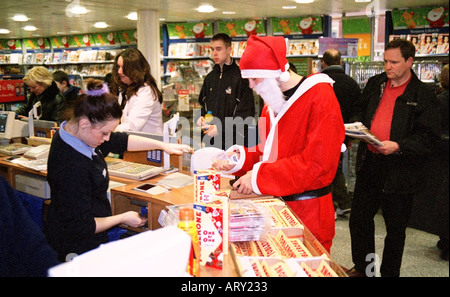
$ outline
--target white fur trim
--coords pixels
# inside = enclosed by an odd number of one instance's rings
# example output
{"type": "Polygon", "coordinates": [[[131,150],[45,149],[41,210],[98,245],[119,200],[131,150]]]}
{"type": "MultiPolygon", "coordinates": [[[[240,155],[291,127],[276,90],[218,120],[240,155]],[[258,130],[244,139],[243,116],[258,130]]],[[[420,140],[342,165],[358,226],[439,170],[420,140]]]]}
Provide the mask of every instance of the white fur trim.
{"type": "Polygon", "coordinates": [[[279,81],[286,82],[290,79],[290,75],[289,71],[286,71],[281,74],[279,79],[281,80],[279,81]]]}
{"type": "Polygon", "coordinates": [[[272,123],[269,134],[267,137],[266,142],[264,147],[263,160],[264,161],[268,160],[272,149],[274,138],[274,132],[279,121],[291,106],[298,99],[305,93],[314,86],[319,83],[330,83],[331,85],[335,82],[328,75],[322,73],[316,74],[309,77],[305,80],[291,97],[287,101],[283,106],[281,111],[277,115],[272,123]]]}
{"type": "Polygon", "coordinates": [[[228,152],[239,151],[240,155],[240,157],[237,164],[236,164],[234,168],[228,171],[225,171],[222,173],[227,174],[232,174],[242,169],[243,165],[245,162],[245,151],[243,146],[236,145],[232,145],[226,152],[228,152]]]}
{"type": "Polygon", "coordinates": [[[241,74],[242,78],[276,78],[280,77],[281,73],[281,70],[271,70],[253,69],[243,69],[242,71],[241,69],[241,74]]]}
{"type": "Polygon", "coordinates": [[[257,162],[259,163],[255,163],[252,170],[251,182],[253,190],[256,194],[260,195],[262,194],[257,185],[257,178],[259,169],[262,163],[263,162],[257,162]]]}

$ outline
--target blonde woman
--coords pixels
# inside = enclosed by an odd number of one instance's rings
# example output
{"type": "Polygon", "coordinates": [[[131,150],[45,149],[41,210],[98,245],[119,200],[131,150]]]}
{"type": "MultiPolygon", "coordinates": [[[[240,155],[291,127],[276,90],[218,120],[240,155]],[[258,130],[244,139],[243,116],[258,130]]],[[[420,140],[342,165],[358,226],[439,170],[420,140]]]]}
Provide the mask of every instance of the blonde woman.
{"type": "Polygon", "coordinates": [[[40,119],[44,120],[60,122],[59,114],[64,107],[65,101],[64,97],[58,88],[47,68],[42,66],[38,66],[31,69],[24,78],[24,82],[30,89],[31,93],[27,100],[28,101],[15,112],[21,118],[26,118],[33,105],[40,101],[42,105],[42,116],[40,119]]]}

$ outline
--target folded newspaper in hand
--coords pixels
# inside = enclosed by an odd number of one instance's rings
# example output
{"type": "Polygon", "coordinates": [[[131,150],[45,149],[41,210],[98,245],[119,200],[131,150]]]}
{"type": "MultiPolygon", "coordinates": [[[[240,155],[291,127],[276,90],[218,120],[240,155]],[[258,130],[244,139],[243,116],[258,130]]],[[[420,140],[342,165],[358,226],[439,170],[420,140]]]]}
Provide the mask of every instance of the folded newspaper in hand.
{"type": "Polygon", "coordinates": [[[373,134],[365,125],[360,122],[356,122],[352,123],[344,124],[345,128],[345,135],[351,137],[360,139],[370,144],[374,145],[378,145],[382,146],[383,144],[380,139],[373,134]]]}

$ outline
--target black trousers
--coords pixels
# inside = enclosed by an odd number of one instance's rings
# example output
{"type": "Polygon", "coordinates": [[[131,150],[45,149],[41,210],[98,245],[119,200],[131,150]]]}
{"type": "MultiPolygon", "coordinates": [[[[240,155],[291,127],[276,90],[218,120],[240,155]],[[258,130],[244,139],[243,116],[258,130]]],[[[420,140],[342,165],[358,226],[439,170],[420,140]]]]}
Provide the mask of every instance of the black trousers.
{"type": "Polygon", "coordinates": [[[332,193],[333,201],[335,208],[339,208],[343,210],[346,209],[351,208],[351,200],[348,194],[348,190],[342,165],[343,159],[343,154],[341,153],[339,162],[335,177],[334,178],[332,184],[332,193]]]}
{"type": "Polygon", "coordinates": [[[399,276],[406,235],[405,233],[411,213],[413,197],[413,194],[385,193],[383,190],[383,182],[385,178],[386,162],[383,158],[374,158],[370,153],[368,157],[357,176],[352,204],[352,210],[349,223],[351,238],[352,259],[355,265],[355,269],[370,276],[375,274],[374,266],[375,252],[375,230],[374,217],[380,208],[386,225],[386,235],[384,243],[384,248],[382,257],[378,254],[378,258],[381,262],[380,272],[382,276],[399,276]]]}

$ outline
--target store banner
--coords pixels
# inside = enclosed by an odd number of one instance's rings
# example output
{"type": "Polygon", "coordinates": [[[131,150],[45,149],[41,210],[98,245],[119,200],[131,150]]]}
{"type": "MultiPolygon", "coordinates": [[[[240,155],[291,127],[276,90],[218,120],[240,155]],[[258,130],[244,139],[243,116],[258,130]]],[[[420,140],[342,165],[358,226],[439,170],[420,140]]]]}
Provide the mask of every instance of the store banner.
{"type": "Polygon", "coordinates": [[[83,34],[85,35],[62,36],[60,36],[50,37],[50,42],[51,44],[54,49],[65,48],[73,48],[88,47],[95,46],[96,42],[92,35],[88,34],[83,34]]]}
{"type": "Polygon", "coordinates": [[[449,27],[449,6],[445,7],[440,6],[440,7],[417,8],[398,10],[392,10],[392,17],[393,25],[395,30],[402,29],[430,28],[436,28],[449,27]]]}
{"type": "Polygon", "coordinates": [[[323,33],[322,18],[319,16],[306,16],[304,17],[280,18],[272,18],[272,28],[274,36],[283,35],[304,35],[321,34],[323,33]]]}
{"type": "Polygon", "coordinates": [[[101,33],[97,33],[93,34],[93,39],[96,45],[99,46],[115,46],[120,45],[120,41],[117,32],[99,32],[101,33]]]}
{"type": "Polygon", "coordinates": [[[50,45],[47,39],[48,38],[34,38],[32,39],[24,39],[24,47],[27,49],[32,49],[30,50],[39,49],[50,49],[50,45]]]}
{"type": "Polygon", "coordinates": [[[265,24],[264,20],[245,19],[247,20],[217,21],[219,32],[228,34],[231,38],[242,37],[248,37],[254,35],[261,36],[265,36],[266,34],[265,24]]]}
{"type": "Polygon", "coordinates": [[[0,103],[23,101],[25,100],[25,98],[24,85],[23,80],[0,80],[0,103]]]}
{"type": "Polygon", "coordinates": [[[212,22],[200,22],[198,23],[168,23],[167,26],[168,31],[169,39],[173,40],[174,39],[194,39],[212,38],[213,34],[212,22]]]}
{"type": "Polygon", "coordinates": [[[342,23],[343,37],[346,38],[358,38],[358,57],[371,56],[371,30],[370,19],[366,17],[361,18],[348,18],[342,19],[342,23]]]}
{"type": "Polygon", "coordinates": [[[91,46],[91,42],[94,43],[93,39],[91,38],[89,34],[84,34],[86,35],[81,35],[69,36],[69,47],[78,47],[76,48],[83,47],[89,47],[91,46]]]}
{"type": "Polygon", "coordinates": [[[104,32],[89,34],[78,35],[68,36],[55,36],[49,38],[53,49],[75,48],[111,46],[118,46],[137,45],[137,30],[125,30],[127,31],[109,32],[104,32]]]}
{"type": "Polygon", "coordinates": [[[69,43],[68,40],[69,40],[68,36],[55,36],[49,38],[53,49],[63,48],[67,48],[69,47],[69,43]]]}
{"type": "Polygon", "coordinates": [[[0,39],[0,50],[18,50],[22,49],[22,47],[21,40],[17,39],[0,39]]]}
{"type": "Polygon", "coordinates": [[[343,58],[357,58],[358,54],[358,38],[336,38],[321,37],[319,40],[319,57],[323,57],[323,54],[329,49],[334,49],[338,50],[343,58]]]}
{"type": "Polygon", "coordinates": [[[122,46],[129,45],[137,45],[138,40],[137,39],[137,30],[125,30],[127,31],[123,31],[117,32],[118,38],[119,36],[120,43],[122,46]]]}

